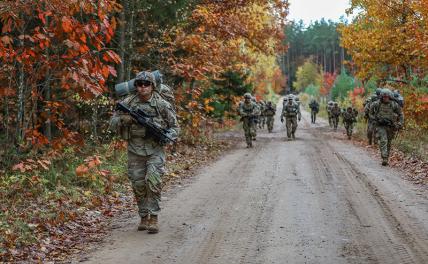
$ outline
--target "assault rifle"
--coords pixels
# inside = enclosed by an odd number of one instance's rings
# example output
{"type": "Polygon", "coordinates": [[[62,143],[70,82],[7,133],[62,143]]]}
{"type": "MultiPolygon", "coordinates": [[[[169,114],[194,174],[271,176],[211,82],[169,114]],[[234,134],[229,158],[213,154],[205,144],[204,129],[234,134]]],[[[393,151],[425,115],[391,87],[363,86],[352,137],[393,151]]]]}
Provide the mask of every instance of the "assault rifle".
{"type": "Polygon", "coordinates": [[[132,110],[122,103],[117,103],[116,108],[117,110],[130,114],[132,118],[136,121],[141,125],[146,128],[151,135],[157,139],[158,139],[161,144],[166,144],[170,142],[176,142],[176,139],[173,138],[169,135],[168,130],[161,127],[155,123],[151,120],[150,116],[140,109],[139,108],[136,112],[132,110]]]}

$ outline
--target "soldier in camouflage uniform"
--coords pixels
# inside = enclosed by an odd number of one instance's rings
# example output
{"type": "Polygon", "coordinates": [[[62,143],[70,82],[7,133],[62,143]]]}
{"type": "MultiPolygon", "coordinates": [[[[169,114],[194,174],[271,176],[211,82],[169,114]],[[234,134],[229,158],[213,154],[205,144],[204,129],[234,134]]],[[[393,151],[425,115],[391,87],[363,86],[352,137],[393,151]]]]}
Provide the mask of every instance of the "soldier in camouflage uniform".
{"type": "Polygon", "coordinates": [[[329,101],[327,104],[326,109],[328,116],[329,126],[332,127],[333,127],[332,117],[331,112],[332,107],[333,109],[333,103],[334,105],[333,101],[329,101]]]}
{"type": "Polygon", "coordinates": [[[332,124],[335,131],[336,131],[338,126],[339,120],[340,114],[341,116],[341,111],[340,107],[339,107],[337,102],[335,102],[334,101],[333,106],[331,109],[331,114],[332,124]]]}
{"type": "Polygon", "coordinates": [[[262,100],[258,102],[258,105],[260,110],[259,127],[260,129],[264,129],[264,128],[266,121],[266,117],[264,113],[266,107],[264,101],[263,102],[262,100]]]}
{"type": "Polygon", "coordinates": [[[283,109],[281,115],[281,120],[282,124],[284,121],[284,117],[286,118],[286,122],[287,134],[288,140],[295,139],[295,132],[297,128],[298,124],[297,123],[297,118],[300,122],[301,119],[301,115],[300,111],[299,106],[293,99],[292,97],[288,97],[288,102],[283,107],[283,109]]]}
{"type": "Polygon", "coordinates": [[[257,118],[260,114],[260,110],[256,103],[252,100],[252,98],[251,94],[247,93],[245,94],[244,95],[244,102],[241,102],[239,106],[239,113],[241,117],[241,121],[243,122],[243,129],[244,129],[247,146],[248,147],[252,147],[252,141],[255,140],[256,136],[256,127],[257,125],[256,120],[257,118]]]}
{"type": "Polygon", "coordinates": [[[347,133],[348,139],[351,139],[351,135],[352,137],[354,123],[357,121],[356,118],[357,117],[356,113],[352,107],[350,105],[343,113],[342,115],[343,119],[343,123],[347,133]]]}
{"type": "MultiPolygon", "coordinates": [[[[119,132],[120,136],[128,142],[128,175],[136,198],[141,219],[138,230],[148,230],[149,233],[157,233],[159,229],[158,222],[158,214],[160,211],[159,203],[161,198],[161,189],[162,177],[164,173],[165,157],[164,145],[149,133],[147,129],[136,122],[130,115],[119,112],[115,112],[111,120],[111,128],[119,132]]],[[[155,80],[153,74],[149,72],[142,72],[137,75],[134,85],[136,86],[137,93],[128,96],[121,101],[132,110],[140,109],[146,113],[157,124],[163,128],[167,129],[169,136],[174,139],[177,138],[179,131],[176,115],[170,103],[169,103],[153,92],[155,87],[155,80]]]]}
{"type": "Polygon", "coordinates": [[[391,143],[397,130],[401,129],[404,123],[404,119],[402,111],[400,106],[392,99],[393,97],[392,93],[387,89],[382,89],[381,95],[381,99],[376,101],[371,104],[370,109],[370,118],[375,119],[376,129],[376,136],[378,140],[380,150],[382,159],[382,165],[387,167],[391,148],[391,143]]]}
{"type": "Polygon", "coordinates": [[[316,120],[316,116],[319,111],[319,103],[314,99],[310,102],[309,106],[311,110],[311,123],[315,124],[316,120]]]}
{"type": "Polygon", "coordinates": [[[274,123],[274,117],[276,113],[276,105],[272,104],[271,100],[270,102],[269,100],[266,105],[265,112],[264,110],[264,114],[266,117],[266,121],[269,134],[270,133],[272,132],[274,123]]]}

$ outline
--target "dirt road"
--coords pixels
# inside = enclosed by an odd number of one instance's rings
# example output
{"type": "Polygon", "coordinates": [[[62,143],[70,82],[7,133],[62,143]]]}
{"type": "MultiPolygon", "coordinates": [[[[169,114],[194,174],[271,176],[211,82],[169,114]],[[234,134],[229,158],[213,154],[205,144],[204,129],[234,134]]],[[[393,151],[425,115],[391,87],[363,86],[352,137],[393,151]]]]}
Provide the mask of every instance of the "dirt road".
{"type": "Polygon", "coordinates": [[[153,236],[136,230],[139,219],[135,217],[126,221],[123,227],[116,230],[105,244],[84,258],[86,263],[236,263],[398,263],[428,263],[428,191],[404,181],[398,171],[380,166],[380,161],[371,157],[365,150],[341,139],[342,132],[332,132],[325,122],[314,125],[310,124],[310,118],[306,112],[303,119],[299,124],[296,141],[286,141],[284,128],[277,118],[274,133],[260,132],[254,149],[246,149],[243,141],[236,149],[230,152],[213,164],[199,171],[195,177],[169,193],[165,193],[160,221],[161,232],[153,236]]]}

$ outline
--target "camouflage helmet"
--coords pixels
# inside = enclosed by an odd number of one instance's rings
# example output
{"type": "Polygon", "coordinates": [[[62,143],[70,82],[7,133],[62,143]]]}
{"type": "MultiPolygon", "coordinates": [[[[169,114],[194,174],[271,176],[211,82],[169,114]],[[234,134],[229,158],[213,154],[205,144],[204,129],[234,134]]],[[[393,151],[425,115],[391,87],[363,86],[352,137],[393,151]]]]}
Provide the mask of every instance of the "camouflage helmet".
{"type": "Polygon", "coordinates": [[[379,96],[380,96],[383,89],[381,88],[377,88],[375,91],[376,95],[379,96]]]}
{"type": "Polygon", "coordinates": [[[329,101],[328,104],[329,105],[333,105],[334,102],[333,101],[329,101]]]}
{"type": "Polygon", "coordinates": [[[136,81],[147,81],[151,82],[155,87],[156,85],[156,79],[153,73],[152,73],[148,71],[141,71],[143,72],[139,72],[136,76],[134,84],[138,82],[136,81]]]}
{"type": "Polygon", "coordinates": [[[245,93],[243,97],[246,99],[252,99],[252,95],[249,93],[245,93]]]}
{"type": "Polygon", "coordinates": [[[384,87],[381,91],[380,95],[383,96],[381,97],[388,96],[389,98],[393,98],[393,94],[392,93],[389,89],[385,88],[384,87]]]}
{"type": "Polygon", "coordinates": [[[335,106],[338,106],[338,102],[333,102],[334,107],[335,106]]]}

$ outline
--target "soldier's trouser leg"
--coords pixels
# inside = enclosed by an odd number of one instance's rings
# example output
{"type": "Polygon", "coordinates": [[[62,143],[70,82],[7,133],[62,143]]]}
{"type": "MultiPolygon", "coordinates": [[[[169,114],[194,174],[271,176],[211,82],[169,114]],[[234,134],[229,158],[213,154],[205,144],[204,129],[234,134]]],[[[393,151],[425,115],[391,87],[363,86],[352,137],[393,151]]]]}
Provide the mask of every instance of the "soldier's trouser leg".
{"type": "Polygon", "coordinates": [[[290,120],[292,120],[292,135],[293,139],[295,137],[295,133],[298,126],[297,119],[297,117],[294,117],[290,120]]]}
{"type": "Polygon", "coordinates": [[[252,134],[250,124],[246,121],[244,121],[243,126],[245,137],[247,145],[247,146],[251,146],[252,144],[252,134]]]}
{"type": "Polygon", "coordinates": [[[390,153],[391,145],[392,140],[395,132],[393,128],[385,126],[377,126],[376,129],[376,133],[379,146],[382,158],[388,158],[390,153]]]}
{"type": "Polygon", "coordinates": [[[372,143],[374,131],[373,133],[373,126],[374,126],[372,121],[369,120],[367,124],[367,136],[369,145],[373,144],[372,143]]]}
{"type": "Polygon", "coordinates": [[[333,117],[333,122],[334,128],[336,131],[338,126],[339,120],[339,118],[337,117],[333,117]]]}
{"type": "Polygon", "coordinates": [[[274,118],[273,116],[268,116],[267,119],[267,123],[268,131],[271,132],[273,130],[274,118]]]}
{"type": "Polygon", "coordinates": [[[332,127],[332,119],[331,114],[328,114],[328,116],[329,126],[332,127]]]}
{"type": "Polygon", "coordinates": [[[290,138],[291,138],[292,132],[292,122],[291,118],[287,117],[286,119],[286,123],[287,137],[290,138]]]}
{"type": "Polygon", "coordinates": [[[256,138],[257,134],[257,124],[254,122],[253,122],[249,124],[250,128],[251,135],[253,138],[254,139],[256,138]]]}
{"type": "Polygon", "coordinates": [[[156,215],[159,213],[160,209],[159,203],[161,199],[161,189],[162,177],[164,173],[165,153],[161,152],[146,156],[140,156],[128,151],[128,176],[132,184],[132,186],[136,199],[140,216],[144,217],[149,214],[152,215],[156,215]]]}

